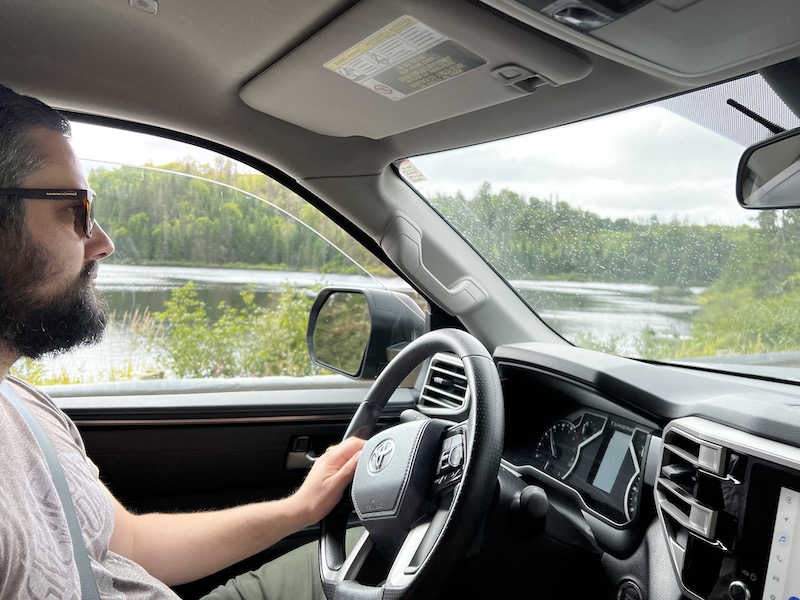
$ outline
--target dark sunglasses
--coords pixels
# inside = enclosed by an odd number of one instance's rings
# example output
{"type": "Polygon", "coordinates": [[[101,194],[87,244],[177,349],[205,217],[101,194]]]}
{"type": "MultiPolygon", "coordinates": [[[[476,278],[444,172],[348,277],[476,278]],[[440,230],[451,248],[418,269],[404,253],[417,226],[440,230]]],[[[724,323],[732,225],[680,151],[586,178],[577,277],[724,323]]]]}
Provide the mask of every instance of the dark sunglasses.
{"type": "Polygon", "coordinates": [[[83,210],[75,212],[75,228],[78,233],[83,233],[87,238],[91,238],[95,222],[94,213],[94,202],[96,195],[93,191],[84,189],[0,189],[0,196],[13,196],[37,200],[78,200],[82,202],[83,210]]]}

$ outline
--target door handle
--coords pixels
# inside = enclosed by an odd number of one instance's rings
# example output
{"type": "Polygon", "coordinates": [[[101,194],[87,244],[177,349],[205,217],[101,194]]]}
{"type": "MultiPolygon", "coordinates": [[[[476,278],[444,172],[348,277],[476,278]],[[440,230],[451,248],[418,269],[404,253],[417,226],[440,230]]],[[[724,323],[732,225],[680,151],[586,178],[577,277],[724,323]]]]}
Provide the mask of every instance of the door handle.
{"type": "Polygon", "coordinates": [[[287,470],[308,470],[320,456],[313,451],[310,436],[299,436],[293,439],[287,454],[286,467],[287,470]]]}
{"type": "Polygon", "coordinates": [[[287,456],[286,466],[287,470],[308,470],[320,456],[314,454],[310,451],[306,452],[302,452],[290,451],[287,456]]]}

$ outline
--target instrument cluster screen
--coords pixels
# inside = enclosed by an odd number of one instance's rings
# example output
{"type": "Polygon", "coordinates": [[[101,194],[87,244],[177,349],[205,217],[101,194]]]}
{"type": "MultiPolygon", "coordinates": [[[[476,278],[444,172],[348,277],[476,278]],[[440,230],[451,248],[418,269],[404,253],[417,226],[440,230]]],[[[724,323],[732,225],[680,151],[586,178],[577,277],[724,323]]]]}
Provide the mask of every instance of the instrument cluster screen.
{"type": "Polygon", "coordinates": [[[553,423],[540,437],[536,443],[531,465],[540,471],[562,482],[578,492],[588,508],[616,524],[624,524],[634,520],[638,507],[643,457],[649,438],[649,432],[631,421],[597,412],[581,410],[553,423]]]}

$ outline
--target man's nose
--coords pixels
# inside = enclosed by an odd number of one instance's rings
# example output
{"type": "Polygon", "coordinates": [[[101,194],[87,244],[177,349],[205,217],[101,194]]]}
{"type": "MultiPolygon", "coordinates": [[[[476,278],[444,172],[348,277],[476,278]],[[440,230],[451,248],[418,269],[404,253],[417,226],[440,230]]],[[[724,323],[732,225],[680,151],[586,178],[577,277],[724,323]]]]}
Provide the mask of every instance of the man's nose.
{"type": "Polygon", "coordinates": [[[85,246],[85,258],[88,260],[94,260],[98,261],[108,257],[113,253],[115,248],[114,243],[98,223],[95,223],[92,233],[92,237],[86,239],[85,246]]]}

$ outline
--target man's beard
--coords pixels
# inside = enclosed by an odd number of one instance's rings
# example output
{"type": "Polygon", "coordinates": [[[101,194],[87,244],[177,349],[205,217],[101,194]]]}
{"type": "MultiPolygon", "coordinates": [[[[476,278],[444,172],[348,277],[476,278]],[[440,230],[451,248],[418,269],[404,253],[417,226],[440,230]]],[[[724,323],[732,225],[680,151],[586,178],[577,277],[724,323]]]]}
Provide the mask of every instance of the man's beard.
{"type": "Polygon", "coordinates": [[[107,304],[102,296],[91,284],[98,266],[96,261],[87,262],[84,268],[74,281],[59,292],[47,298],[41,298],[40,286],[58,272],[54,272],[53,259],[46,250],[36,247],[24,237],[13,249],[8,248],[11,244],[0,242],[0,340],[0,348],[4,347],[34,360],[46,354],[66,351],[79,346],[94,344],[101,339],[108,320],[107,304]]]}

